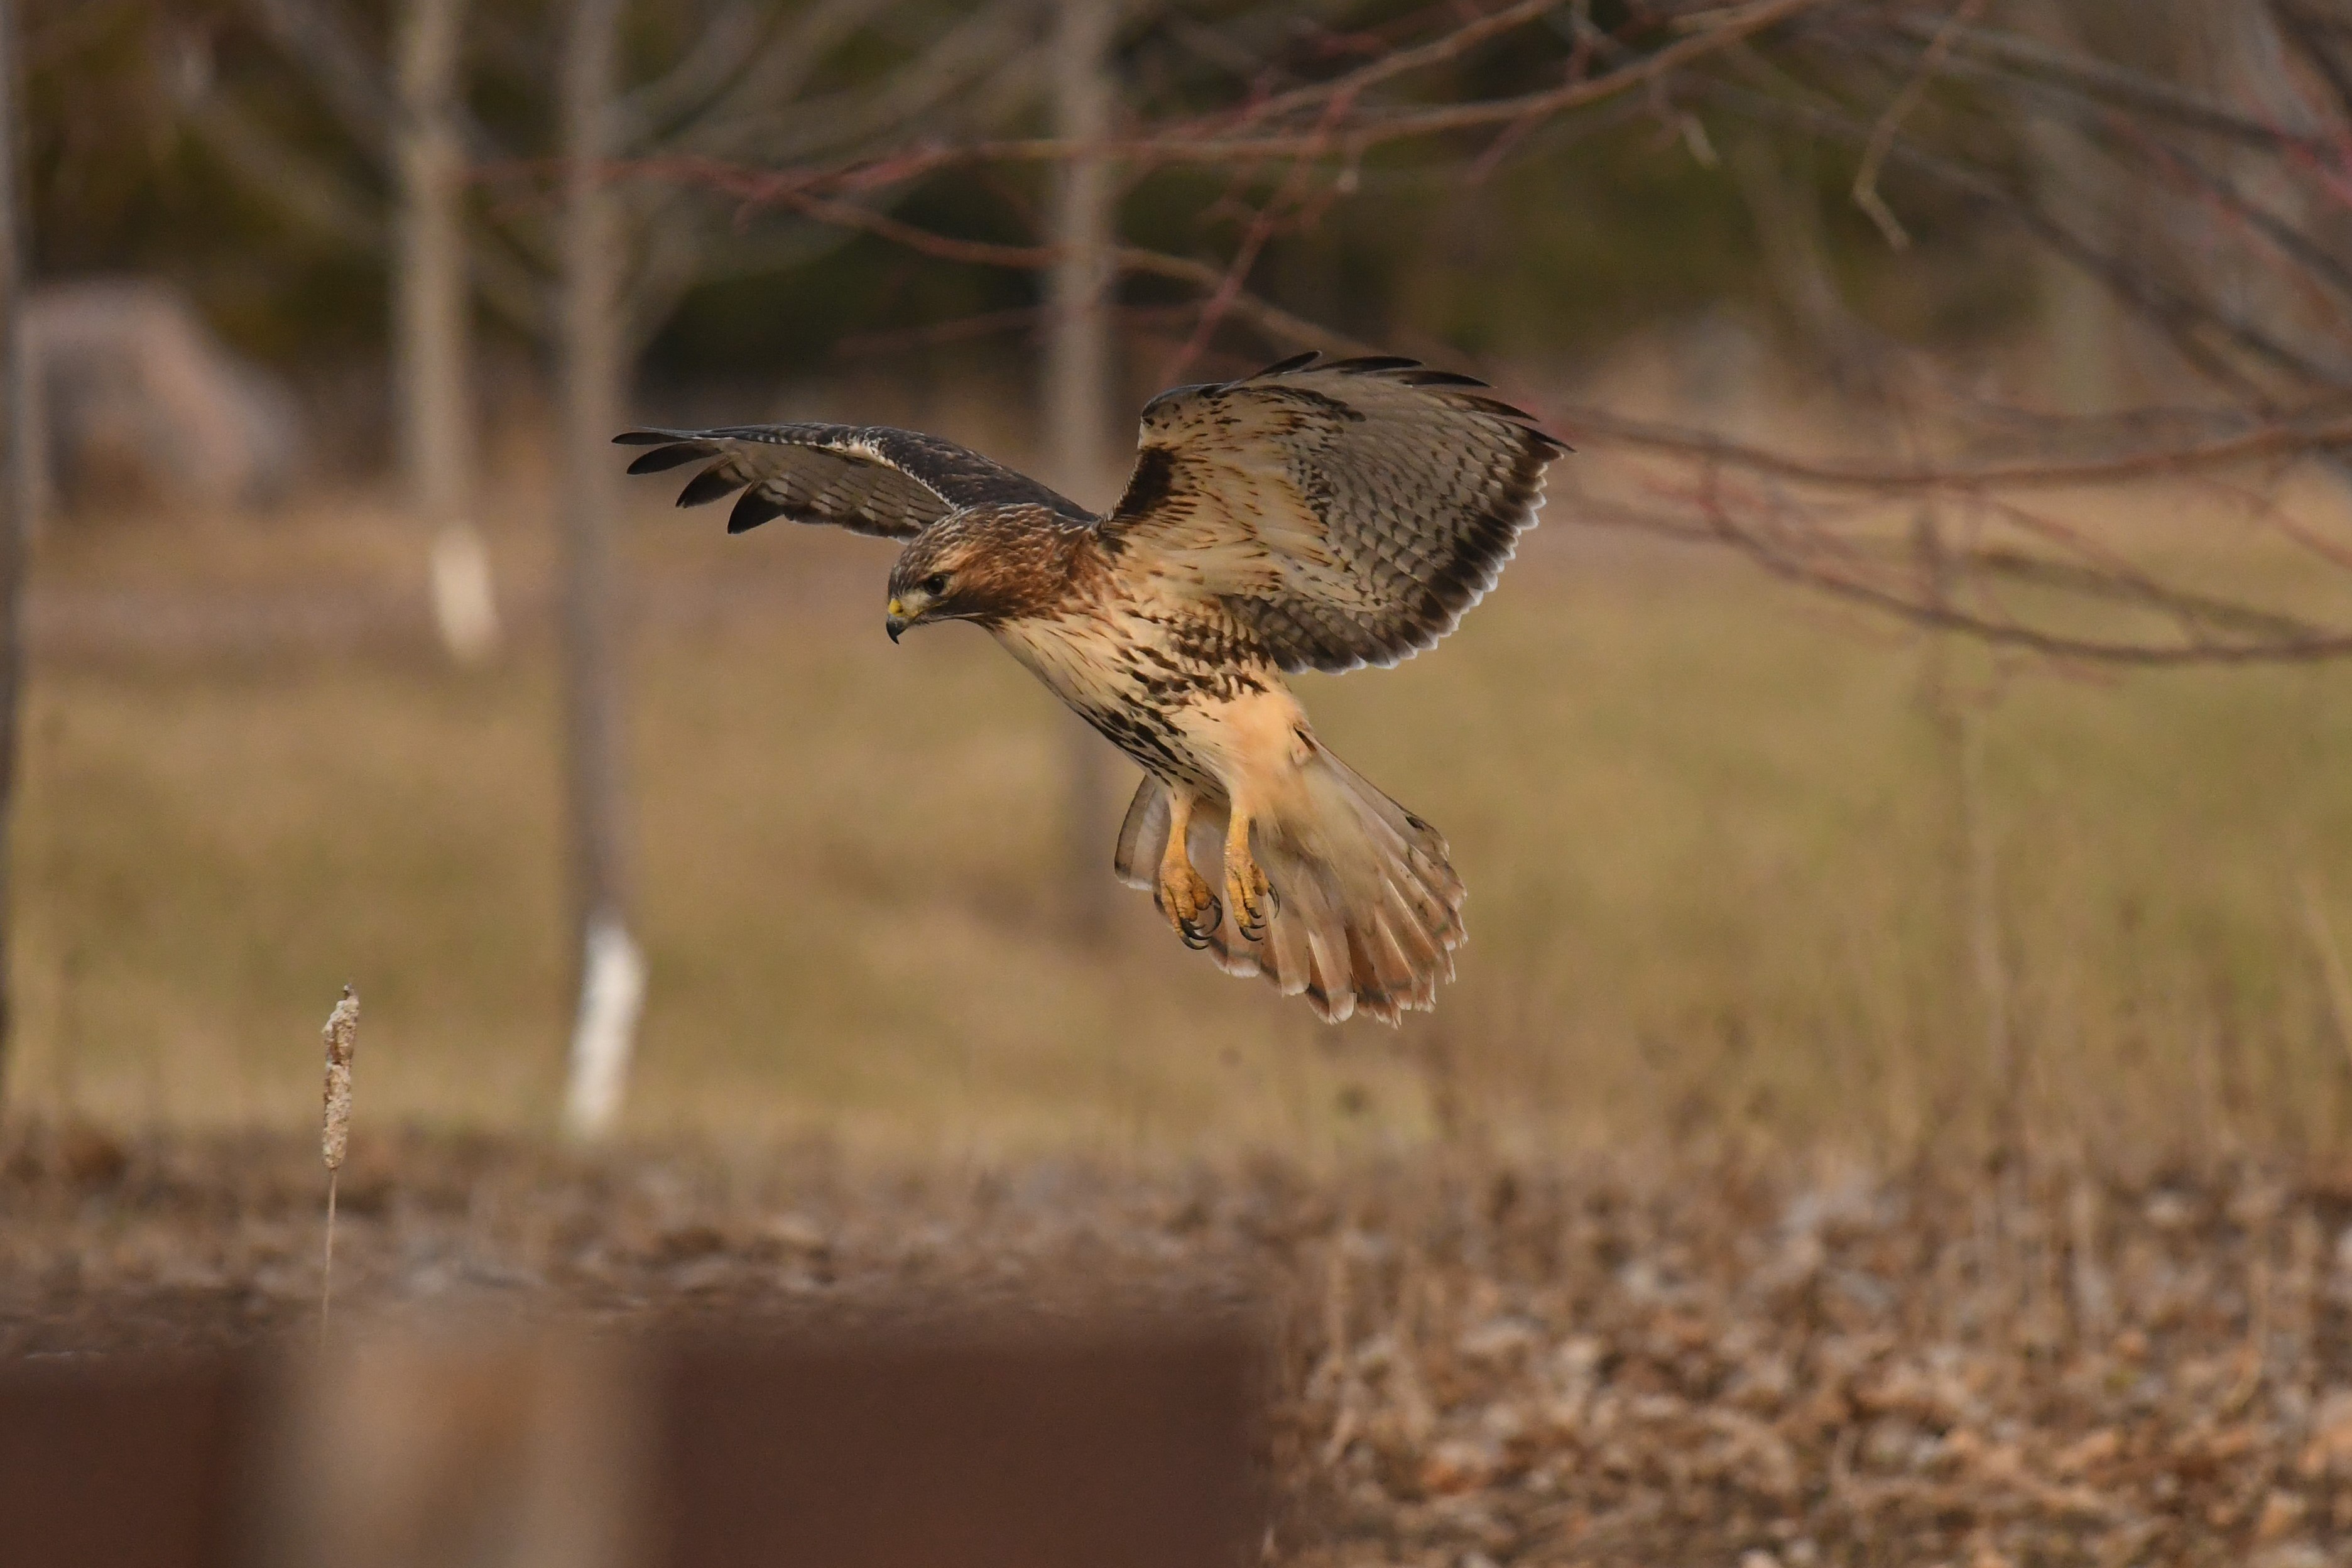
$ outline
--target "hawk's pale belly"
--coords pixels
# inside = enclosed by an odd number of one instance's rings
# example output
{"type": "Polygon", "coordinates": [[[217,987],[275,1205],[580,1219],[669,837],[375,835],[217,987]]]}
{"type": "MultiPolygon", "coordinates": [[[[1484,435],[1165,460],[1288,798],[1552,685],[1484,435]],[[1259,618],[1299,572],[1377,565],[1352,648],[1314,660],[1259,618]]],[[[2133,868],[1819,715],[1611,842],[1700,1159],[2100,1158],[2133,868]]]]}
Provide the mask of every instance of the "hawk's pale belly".
{"type": "Polygon", "coordinates": [[[1133,593],[1116,579],[1102,594],[1084,599],[1059,615],[1008,622],[993,629],[1000,641],[1081,717],[1145,769],[1171,784],[1221,795],[1255,795],[1249,781],[1286,753],[1303,715],[1282,678],[1251,632],[1217,603],[1133,593]]]}

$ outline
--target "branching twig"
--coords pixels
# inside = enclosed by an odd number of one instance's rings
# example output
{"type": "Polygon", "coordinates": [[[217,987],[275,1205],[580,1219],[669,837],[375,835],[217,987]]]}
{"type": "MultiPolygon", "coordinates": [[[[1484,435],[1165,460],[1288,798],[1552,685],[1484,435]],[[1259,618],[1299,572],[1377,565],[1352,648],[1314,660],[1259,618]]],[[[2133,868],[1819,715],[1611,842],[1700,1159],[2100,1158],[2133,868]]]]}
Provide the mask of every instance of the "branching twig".
{"type": "Polygon", "coordinates": [[[1891,247],[1898,251],[1909,248],[1910,236],[1877,191],[1879,173],[1897,130],[1926,92],[1944,59],[1958,29],[1980,14],[1986,0],[1961,0],[1929,44],[1917,69],[1873,129],[1852,189],[1852,199],[1872,218],[1891,247]]]}

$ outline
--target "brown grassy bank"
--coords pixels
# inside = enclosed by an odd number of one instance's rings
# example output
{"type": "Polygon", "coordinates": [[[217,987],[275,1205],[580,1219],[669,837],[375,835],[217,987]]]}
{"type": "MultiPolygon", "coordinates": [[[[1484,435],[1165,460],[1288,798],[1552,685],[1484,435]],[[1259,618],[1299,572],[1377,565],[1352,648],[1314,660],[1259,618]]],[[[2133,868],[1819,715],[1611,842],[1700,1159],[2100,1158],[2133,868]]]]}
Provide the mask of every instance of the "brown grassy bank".
{"type": "MultiPolygon", "coordinates": [[[[1246,1315],[1271,1333],[1276,1563],[1898,1564],[2239,1563],[2326,1568],[2352,1531],[2352,1193],[2341,1164],[2112,1170],[2048,1163],[2002,1181],[1948,1162],[1888,1172],[1823,1159],[1376,1160],[1322,1173],[1285,1160],[1174,1163],[1151,1172],[1086,1159],[873,1164],[818,1146],[677,1145],[582,1158],[507,1140],[362,1136],[345,1173],[337,1321],[474,1312],[506,1322],[582,1316],[614,1333],[685,1321],[782,1326],[937,1305],[1066,1318],[1112,1299],[1246,1315]]],[[[320,1174],[308,1137],[109,1137],[23,1125],[0,1151],[0,1356],[312,1339],[320,1174]]]]}

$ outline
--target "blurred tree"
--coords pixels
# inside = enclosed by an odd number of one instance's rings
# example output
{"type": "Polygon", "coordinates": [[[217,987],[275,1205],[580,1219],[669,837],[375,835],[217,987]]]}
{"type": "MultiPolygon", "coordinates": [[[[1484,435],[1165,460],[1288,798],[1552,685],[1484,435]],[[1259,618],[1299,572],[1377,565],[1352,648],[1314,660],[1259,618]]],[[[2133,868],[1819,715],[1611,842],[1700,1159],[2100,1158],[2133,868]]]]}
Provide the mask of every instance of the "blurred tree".
{"type": "MultiPolygon", "coordinates": [[[[1045,403],[1053,484],[1086,504],[1107,509],[1112,500],[1104,488],[1114,481],[1108,412],[1115,404],[1110,326],[1116,194],[1109,162],[1097,154],[1067,160],[1055,167],[1048,240],[1055,253],[1047,281],[1045,403]]],[[[1085,942],[1100,942],[1110,930],[1112,882],[1103,875],[1104,846],[1111,840],[1110,752],[1090,731],[1075,721],[1064,723],[1066,858],[1072,927],[1085,942]]],[[[1055,134],[1091,147],[1110,135],[1115,90],[1110,47],[1122,8],[1115,0],[1058,0],[1052,40],[1055,134]]]]}
{"type": "MultiPolygon", "coordinates": [[[[1052,49],[1038,46],[1049,0],[675,0],[624,18],[618,151],[635,171],[618,191],[632,342],[658,341],[655,370],[669,382],[807,363],[847,338],[998,311],[1013,330],[1035,328],[1037,295],[1020,275],[944,258],[919,258],[771,200],[748,213],[733,173],[869,165],[881,154],[1034,128],[1050,118],[1052,49]]],[[[163,271],[185,284],[232,342],[306,370],[378,352],[395,312],[354,309],[355,298],[391,289],[401,184],[394,142],[404,0],[29,0],[36,198],[52,269],[163,271]]],[[[1364,339],[1424,332],[1475,352],[1580,355],[1645,321],[1757,294],[1729,185],[1689,153],[1673,102],[1631,93],[1580,112],[1464,130],[1422,149],[1368,146],[1344,203],[1321,194],[1267,237],[1256,284],[1288,307],[1364,339]]],[[[562,8],[552,0],[468,0],[456,123],[467,173],[463,222],[482,340],[551,347],[558,249],[553,59],[562,8]]],[[[1470,13],[1421,0],[1270,5],[1191,0],[1130,16],[1114,52],[1132,121],[1145,125],[1235,114],[1250,100],[1328,82],[1454,33],[1470,13]]],[[[1596,46],[1579,55],[1578,7],[1482,6],[1524,26],[1383,82],[1378,99],[1391,108],[1521,96],[1609,62],[1596,46]]],[[[1242,153],[1228,164],[1118,163],[1124,231],[1131,241],[1171,255],[1213,257],[1276,162],[1242,153]]],[[[868,190],[877,203],[941,229],[1036,240],[1049,190],[1017,170],[961,170],[868,190]]],[[[1606,2],[1585,10],[1591,27],[1650,45],[1674,37],[1671,5],[1632,12],[1606,2]]],[[[1164,279],[1130,279],[1123,302],[1149,312],[1192,292],[1164,279]]],[[[1841,243],[1842,265],[1875,265],[1841,243]]]]}
{"type": "MultiPolygon", "coordinates": [[[[399,14],[392,82],[353,35],[342,0],[244,0],[363,156],[388,168],[396,187],[402,458],[417,507],[435,524],[436,600],[454,652],[484,640],[490,628],[480,545],[465,513],[469,415],[464,374],[467,272],[510,323],[551,343],[559,380],[565,769],[575,1005],[564,1124],[578,1136],[603,1132],[618,1114],[644,984],[643,962],[631,932],[620,660],[615,623],[614,463],[608,442],[624,422],[630,365],[688,288],[735,268],[773,268],[842,241],[836,230],[805,223],[745,238],[712,195],[690,179],[629,180],[622,161],[635,157],[689,173],[705,162],[754,153],[849,155],[1017,56],[1023,6],[1001,4],[969,13],[879,71],[856,63],[868,32],[906,8],[880,0],[824,0],[799,8],[724,2],[647,16],[649,26],[676,34],[663,68],[625,88],[624,0],[575,0],[566,7],[555,101],[561,202],[536,199],[541,168],[509,153],[513,129],[494,130],[500,90],[528,102],[534,95],[529,35],[485,24],[484,56],[521,53],[476,116],[459,72],[463,0],[406,0],[399,14]],[[468,215],[462,202],[469,161],[475,174],[511,194],[468,215]],[[551,268],[555,306],[544,307],[530,271],[551,268]],[[814,91],[839,56],[847,85],[814,91]]],[[[215,98],[204,123],[215,146],[258,182],[278,188],[297,153],[215,98]]],[[[343,194],[300,204],[308,212],[348,214],[367,204],[343,194]]]]}
{"type": "Polygon", "coordinates": [[[562,434],[562,632],[569,864],[578,995],[563,1122],[575,1137],[608,1131],[620,1110],[644,987],[644,965],[631,929],[622,710],[612,559],[616,466],[610,443],[622,426],[623,350],[615,208],[607,171],[614,131],[617,30],[624,0],[574,0],[562,69],[564,156],[562,434]]]}
{"type": "Polygon", "coordinates": [[[474,410],[468,370],[470,302],[464,230],[465,157],[457,118],[461,39],[467,0],[406,0],[401,13],[397,46],[398,121],[394,133],[399,187],[394,339],[400,458],[411,506],[432,534],[430,574],[436,623],[449,654],[463,662],[478,662],[493,650],[499,632],[488,552],[471,512],[474,410]]]}
{"type": "Polygon", "coordinates": [[[14,955],[13,872],[10,840],[16,798],[19,699],[23,676],[22,613],[26,539],[35,522],[31,414],[33,404],[24,327],[26,273],[20,190],[21,139],[17,16],[15,0],[0,0],[0,1109],[5,1106],[5,1076],[15,1024],[15,996],[11,963],[14,955]]]}
{"type": "MultiPolygon", "coordinates": [[[[740,0],[697,0],[645,13],[615,46],[616,85],[611,157],[662,164],[687,176],[700,163],[745,159],[853,158],[876,139],[942,109],[1019,56],[1018,4],[948,8],[941,26],[933,7],[898,0],[818,0],[799,6],[740,0]],[[920,39],[912,48],[897,40],[909,31],[920,39]]],[[[449,113],[477,184],[507,199],[475,204],[468,228],[478,287],[502,319],[545,342],[562,331],[543,295],[561,268],[562,217],[542,196],[548,132],[562,117],[544,66],[551,49],[535,9],[511,1],[484,8],[468,91],[449,100],[449,113]]],[[[816,226],[767,226],[752,233],[735,221],[734,204],[690,178],[621,181],[613,196],[625,348],[634,356],[693,287],[721,278],[774,273],[838,245],[840,237],[816,226]]],[[[342,0],[243,0],[365,160],[383,169],[394,161],[384,72],[355,37],[342,0]]],[[[271,179],[283,159],[231,153],[258,179],[271,179]]]]}

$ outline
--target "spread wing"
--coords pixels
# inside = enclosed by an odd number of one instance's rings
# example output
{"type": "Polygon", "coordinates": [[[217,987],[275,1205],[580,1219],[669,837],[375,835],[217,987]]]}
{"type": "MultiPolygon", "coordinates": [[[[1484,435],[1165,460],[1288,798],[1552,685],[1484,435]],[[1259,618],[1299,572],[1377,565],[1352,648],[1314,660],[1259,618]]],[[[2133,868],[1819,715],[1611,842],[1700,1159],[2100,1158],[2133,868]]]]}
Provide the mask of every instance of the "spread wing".
{"type": "Polygon", "coordinates": [[[1104,525],[1105,532],[1153,552],[1168,568],[1223,598],[1259,634],[1284,669],[1346,670],[1369,663],[1387,665],[1435,644],[1493,584],[1540,504],[1544,467],[1567,447],[1532,426],[1529,416],[1480,393],[1486,384],[1398,358],[1361,358],[1320,363],[1309,353],[1233,383],[1176,389],[1145,408],[1138,461],[1125,495],[1104,525]]]}
{"type": "Polygon", "coordinates": [[[729,532],[741,532],[777,517],[887,538],[908,539],[950,511],[999,503],[1036,503],[1084,522],[1093,515],[1046,487],[954,443],[919,433],[882,426],[851,426],[813,423],[714,428],[701,431],[634,430],[614,437],[617,444],[653,447],[630,464],[629,474],[654,473],[708,459],[678,497],[678,506],[699,506],[742,490],[729,519],[729,532]]]}

